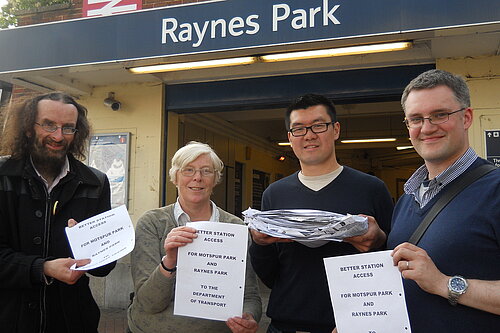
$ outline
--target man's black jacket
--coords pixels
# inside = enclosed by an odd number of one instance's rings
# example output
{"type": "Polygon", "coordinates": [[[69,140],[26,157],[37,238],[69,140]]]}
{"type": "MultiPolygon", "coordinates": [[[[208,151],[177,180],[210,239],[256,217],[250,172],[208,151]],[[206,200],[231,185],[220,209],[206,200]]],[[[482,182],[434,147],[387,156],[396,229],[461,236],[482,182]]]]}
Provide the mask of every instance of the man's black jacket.
{"type": "MultiPolygon", "coordinates": [[[[64,230],[70,218],[80,221],[110,209],[110,189],[108,180],[104,174],[88,167],[69,155],[70,171],[54,188],[49,195],[44,184],[33,168],[29,158],[22,160],[0,158],[0,327],[2,332],[17,333],[32,332],[45,332],[46,312],[47,305],[61,310],[58,319],[68,327],[68,332],[97,332],[99,317],[99,310],[91,294],[88,277],[84,274],[74,286],[57,281],[47,286],[43,274],[43,262],[48,259],[73,257],[64,230]]],[[[105,276],[114,268],[115,262],[88,272],[96,276],[105,276]]]]}

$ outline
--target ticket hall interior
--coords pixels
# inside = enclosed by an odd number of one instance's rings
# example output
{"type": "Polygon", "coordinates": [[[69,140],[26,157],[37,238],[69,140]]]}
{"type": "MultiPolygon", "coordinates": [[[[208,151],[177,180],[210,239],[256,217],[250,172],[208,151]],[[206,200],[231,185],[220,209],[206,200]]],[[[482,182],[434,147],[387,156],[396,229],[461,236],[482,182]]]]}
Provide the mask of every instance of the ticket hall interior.
{"type": "Polygon", "coordinates": [[[401,194],[403,182],[422,162],[411,146],[407,130],[403,122],[404,117],[399,100],[404,83],[420,72],[435,67],[431,65],[420,65],[378,69],[358,70],[232,80],[216,82],[179,84],[165,87],[167,100],[166,108],[178,121],[178,142],[183,144],[191,140],[213,143],[218,153],[223,155],[226,165],[223,183],[215,189],[214,198],[217,204],[238,215],[250,206],[259,210],[261,193],[269,183],[291,174],[300,168],[298,161],[289,146],[284,121],[286,107],[295,97],[308,93],[318,93],[327,96],[335,103],[338,119],[341,126],[341,135],[336,144],[337,157],[340,163],[379,177],[385,181],[395,201],[401,194]],[[384,82],[379,82],[379,77],[385,77],[384,82]],[[363,140],[373,140],[376,142],[363,142],[363,140]]]}

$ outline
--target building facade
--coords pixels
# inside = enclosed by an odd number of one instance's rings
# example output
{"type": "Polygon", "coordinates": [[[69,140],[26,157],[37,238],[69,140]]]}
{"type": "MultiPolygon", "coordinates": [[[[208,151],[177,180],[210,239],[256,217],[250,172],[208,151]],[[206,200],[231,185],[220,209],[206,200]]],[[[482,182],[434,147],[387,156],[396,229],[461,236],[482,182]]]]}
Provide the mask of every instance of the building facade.
{"type": "MultiPolygon", "coordinates": [[[[220,207],[237,214],[250,206],[258,209],[261,191],[270,183],[297,170],[298,164],[289,147],[277,145],[287,139],[283,119],[285,106],[296,96],[309,92],[325,94],[337,104],[343,140],[393,138],[391,142],[365,143],[336,143],[340,163],[371,173],[384,180],[395,200],[399,197],[404,182],[422,161],[412,149],[399,150],[395,148],[410,145],[399,100],[403,88],[413,77],[430,68],[444,69],[465,76],[470,88],[475,120],[470,135],[471,145],[481,156],[486,157],[485,132],[500,129],[500,8],[494,0],[467,1],[459,0],[410,2],[401,0],[371,2],[361,1],[310,0],[271,1],[267,0],[183,1],[141,1],[136,10],[90,17],[88,0],[74,0],[68,6],[19,14],[19,27],[0,31],[0,80],[14,84],[13,100],[32,90],[38,92],[61,90],[76,96],[87,107],[96,136],[126,134],[127,180],[125,186],[127,207],[134,223],[145,210],[176,201],[176,189],[168,180],[169,161],[176,150],[190,140],[204,141],[213,146],[226,165],[223,182],[216,188],[214,199],[220,207]],[[388,45],[397,42],[407,43],[404,49],[381,52],[351,50],[339,55],[331,55],[347,47],[388,45]],[[134,75],[134,69],[153,65],[187,63],[187,69],[165,69],[134,75]],[[194,68],[192,62],[237,58],[239,65],[194,68]],[[272,60],[275,55],[290,56],[293,60],[272,60]],[[329,50],[330,56],[321,56],[313,52],[329,50]],[[121,104],[110,107],[110,98],[121,104]]],[[[128,305],[128,293],[132,291],[128,274],[129,265],[126,257],[108,279],[95,281],[94,289],[101,306],[122,307],[128,305]]],[[[122,1],[120,6],[130,5],[134,1],[122,1]]]]}

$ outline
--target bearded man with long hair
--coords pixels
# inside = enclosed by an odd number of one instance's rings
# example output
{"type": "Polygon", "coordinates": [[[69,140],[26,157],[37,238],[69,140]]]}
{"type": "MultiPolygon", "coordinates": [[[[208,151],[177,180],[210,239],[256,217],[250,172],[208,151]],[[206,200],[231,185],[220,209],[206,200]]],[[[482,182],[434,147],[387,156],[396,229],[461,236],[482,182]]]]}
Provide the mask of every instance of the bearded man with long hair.
{"type": "Polygon", "coordinates": [[[108,180],[104,174],[87,166],[77,159],[85,158],[87,140],[90,134],[90,127],[87,117],[87,109],[70,96],[61,92],[53,92],[30,98],[8,109],[1,139],[0,162],[0,261],[2,265],[0,273],[0,325],[3,331],[17,333],[32,332],[63,333],[67,332],[96,333],[100,316],[99,309],[90,291],[87,273],[97,276],[105,276],[115,267],[114,263],[89,271],[71,270],[72,265],[83,266],[91,260],[74,260],[63,229],[82,220],[110,209],[110,190],[108,180]]]}

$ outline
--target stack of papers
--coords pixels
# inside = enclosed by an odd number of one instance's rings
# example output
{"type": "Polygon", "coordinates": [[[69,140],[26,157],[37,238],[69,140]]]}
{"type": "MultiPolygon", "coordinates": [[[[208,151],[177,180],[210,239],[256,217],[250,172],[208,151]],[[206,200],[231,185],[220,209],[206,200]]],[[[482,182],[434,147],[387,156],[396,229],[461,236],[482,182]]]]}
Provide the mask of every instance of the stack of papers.
{"type": "Polygon", "coordinates": [[[261,211],[249,208],[243,212],[244,220],[250,228],[274,237],[293,239],[305,244],[308,242],[327,241],[341,241],[345,238],[365,234],[368,228],[368,221],[366,217],[354,215],[344,215],[326,211],[307,209],[292,209],[261,211]]]}

